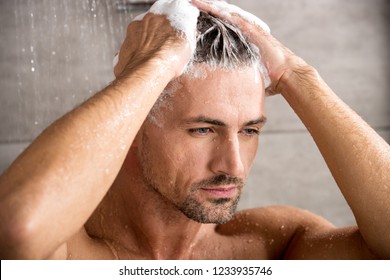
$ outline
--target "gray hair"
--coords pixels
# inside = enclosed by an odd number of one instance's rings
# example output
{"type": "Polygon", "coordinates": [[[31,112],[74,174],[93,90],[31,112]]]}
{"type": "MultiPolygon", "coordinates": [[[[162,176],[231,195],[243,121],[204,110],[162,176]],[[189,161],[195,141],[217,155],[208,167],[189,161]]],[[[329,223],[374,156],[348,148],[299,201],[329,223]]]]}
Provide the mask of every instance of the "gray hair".
{"type": "Polygon", "coordinates": [[[233,25],[207,13],[201,12],[197,24],[197,44],[192,64],[204,63],[213,69],[217,68],[234,69],[253,65],[259,62],[259,56],[257,47],[250,43],[239,28],[233,25]]]}

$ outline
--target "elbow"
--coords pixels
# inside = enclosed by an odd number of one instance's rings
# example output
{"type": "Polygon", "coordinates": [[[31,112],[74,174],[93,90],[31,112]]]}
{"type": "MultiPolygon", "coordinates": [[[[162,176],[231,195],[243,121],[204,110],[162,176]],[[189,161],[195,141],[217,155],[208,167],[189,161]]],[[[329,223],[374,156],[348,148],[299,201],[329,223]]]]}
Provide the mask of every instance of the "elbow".
{"type": "Polygon", "coordinates": [[[33,222],[14,219],[14,221],[9,221],[3,224],[0,231],[0,259],[20,260],[35,259],[42,259],[46,257],[43,254],[42,250],[44,246],[37,244],[37,238],[35,227],[33,222]]]}

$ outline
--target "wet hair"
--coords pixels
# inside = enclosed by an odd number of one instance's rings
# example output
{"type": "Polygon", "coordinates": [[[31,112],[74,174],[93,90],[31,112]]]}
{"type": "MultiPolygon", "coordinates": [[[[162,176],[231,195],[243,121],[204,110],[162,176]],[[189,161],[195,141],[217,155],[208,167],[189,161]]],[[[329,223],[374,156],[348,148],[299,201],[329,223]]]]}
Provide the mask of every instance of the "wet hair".
{"type": "Polygon", "coordinates": [[[233,25],[209,14],[201,12],[197,24],[197,43],[195,52],[192,63],[194,64],[203,63],[207,64],[212,69],[218,68],[235,69],[238,67],[251,66],[258,62],[259,60],[258,50],[256,46],[250,43],[247,38],[243,35],[242,31],[233,25]]]}
{"type": "MultiPolygon", "coordinates": [[[[197,29],[196,48],[192,59],[183,75],[192,78],[200,78],[205,77],[205,71],[196,67],[203,64],[208,66],[211,70],[218,69],[235,70],[247,67],[258,66],[261,72],[261,64],[257,47],[249,42],[240,29],[229,23],[207,13],[201,12],[198,18],[197,29]]],[[[160,96],[149,114],[148,119],[159,125],[158,118],[159,109],[164,108],[172,109],[169,99],[177,90],[181,88],[180,77],[170,82],[160,96]]]]}

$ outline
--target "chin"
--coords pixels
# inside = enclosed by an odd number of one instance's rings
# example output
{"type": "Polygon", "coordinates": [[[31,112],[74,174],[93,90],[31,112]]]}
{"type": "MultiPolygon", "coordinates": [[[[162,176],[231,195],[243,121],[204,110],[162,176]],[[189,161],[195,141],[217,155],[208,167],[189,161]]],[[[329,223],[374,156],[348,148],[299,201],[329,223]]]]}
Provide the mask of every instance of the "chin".
{"type": "Polygon", "coordinates": [[[233,217],[236,210],[239,198],[233,199],[219,199],[210,203],[208,201],[207,205],[201,203],[195,200],[189,199],[184,202],[179,208],[182,213],[189,218],[199,223],[208,224],[224,224],[230,221],[233,217]]]}

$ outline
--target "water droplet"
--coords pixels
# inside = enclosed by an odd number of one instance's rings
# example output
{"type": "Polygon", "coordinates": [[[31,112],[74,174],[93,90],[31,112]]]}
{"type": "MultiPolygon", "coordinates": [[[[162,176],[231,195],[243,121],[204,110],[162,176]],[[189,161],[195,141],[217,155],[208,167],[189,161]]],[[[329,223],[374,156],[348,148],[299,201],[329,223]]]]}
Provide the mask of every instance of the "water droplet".
{"type": "Polygon", "coordinates": [[[38,125],[38,121],[36,121],[35,120],[34,125],[38,125]]]}
{"type": "Polygon", "coordinates": [[[271,239],[269,242],[270,246],[271,245],[274,243],[274,239],[271,239]]]}
{"type": "Polygon", "coordinates": [[[56,52],[54,51],[53,50],[51,54],[53,55],[56,55],[56,52]]]}
{"type": "Polygon", "coordinates": [[[32,58],[30,62],[32,63],[30,64],[34,64],[34,60],[32,58]]]}
{"type": "Polygon", "coordinates": [[[286,227],[283,225],[279,228],[282,230],[286,227]]]}
{"type": "Polygon", "coordinates": [[[30,49],[31,50],[29,51],[34,52],[34,48],[31,44],[30,49]]]}
{"type": "Polygon", "coordinates": [[[23,49],[20,51],[25,52],[25,48],[21,48],[23,49]]]}
{"type": "Polygon", "coordinates": [[[30,15],[33,19],[33,15],[34,16],[32,12],[30,15]]]}
{"type": "Polygon", "coordinates": [[[31,69],[32,72],[35,72],[35,68],[33,66],[31,69]]]}

